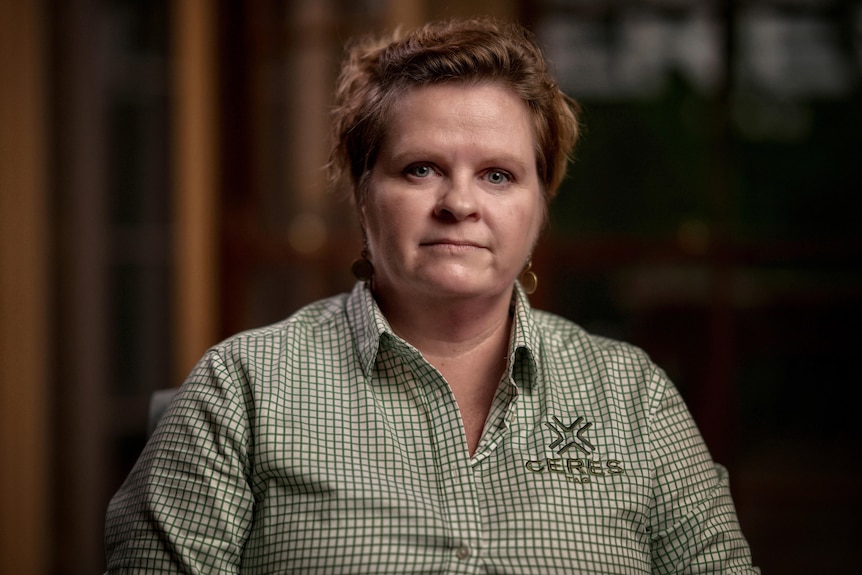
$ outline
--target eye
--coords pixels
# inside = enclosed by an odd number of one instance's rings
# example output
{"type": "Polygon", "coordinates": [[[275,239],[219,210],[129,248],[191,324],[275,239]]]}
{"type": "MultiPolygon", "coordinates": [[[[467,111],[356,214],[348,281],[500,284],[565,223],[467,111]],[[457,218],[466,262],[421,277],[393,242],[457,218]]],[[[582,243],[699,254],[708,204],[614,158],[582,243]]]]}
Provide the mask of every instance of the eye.
{"type": "Polygon", "coordinates": [[[507,183],[511,181],[512,179],[511,175],[507,172],[502,170],[490,170],[486,175],[487,180],[492,184],[499,185],[507,183]]]}
{"type": "Polygon", "coordinates": [[[432,175],[433,171],[429,165],[425,164],[413,164],[406,169],[405,173],[409,176],[417,178],[426,178],[432,175]]]}

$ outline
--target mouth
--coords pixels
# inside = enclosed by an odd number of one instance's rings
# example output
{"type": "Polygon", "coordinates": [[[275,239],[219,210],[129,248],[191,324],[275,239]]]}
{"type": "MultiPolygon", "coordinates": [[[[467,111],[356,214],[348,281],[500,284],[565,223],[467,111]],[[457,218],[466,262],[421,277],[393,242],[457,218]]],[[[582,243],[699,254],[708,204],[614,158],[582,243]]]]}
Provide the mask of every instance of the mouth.
{"type": "Polygon", "coordinates": [[[445,247],[455,249],[484,249],[484,246],[475,242],[465,240],[442,238],[429,240],[420,243],[420,246],[425,247],[445,247]]]}

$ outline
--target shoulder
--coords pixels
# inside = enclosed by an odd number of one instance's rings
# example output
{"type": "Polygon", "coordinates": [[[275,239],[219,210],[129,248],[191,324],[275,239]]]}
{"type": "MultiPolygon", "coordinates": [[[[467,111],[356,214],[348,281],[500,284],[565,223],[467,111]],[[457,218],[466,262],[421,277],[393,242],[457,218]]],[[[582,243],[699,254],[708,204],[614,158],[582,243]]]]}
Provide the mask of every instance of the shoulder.
{"type": "Polygon", "coordinates": [[[656,367],[644,350],[627,342],[591,333],[576,323],[559,315],[539,310],[532,310],[533,318],[541,336],[543,348],[554,354],[569,358],[574,357],[585,359],[618,362],[650,370],[656,367]]]}
{"type": "Polygon", "coordinates": [[[546,374],[551,375],[558,382],[564,382],[570,390],[574,387],[580,392],[592,395],[620,394],[629,398],[638,397],[651,404],[660,399],[671,385],[662,369],[654,363],[646,352],[639,347],[623,341],[590,333],[575,322],[548,312],[533,310],[533,317],[540,340],[541,355],[546,374]]]}
{"type": "Polygon", "coordinates": [[[301,308],[287,318],[268,325],[240,332],[229,337],[212,347],[208,353],[220,356],[226,361],[269,356],[273,354],[281,355],[294,349],[298,346],[316,342],[325,343],[335,338],[322,335],[328,333],[342,333],[348,330],[345,308],[348,294],[341,294],[316,301],[301,308]]]}

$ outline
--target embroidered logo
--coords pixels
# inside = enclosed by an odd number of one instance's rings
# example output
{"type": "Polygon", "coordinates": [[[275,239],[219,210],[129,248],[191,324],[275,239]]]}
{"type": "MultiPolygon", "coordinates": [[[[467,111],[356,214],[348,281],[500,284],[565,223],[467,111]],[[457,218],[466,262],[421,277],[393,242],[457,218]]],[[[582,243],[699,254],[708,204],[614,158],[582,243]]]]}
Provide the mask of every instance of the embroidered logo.
{"type": "Polygon", "coordinates": [[[555,453],[553,457],[525,460],[525,468],[532,473],[556,475],[574,484],[591,484],[597,481],[603,481],[611,477],[627,473],[623,461],[614,458],[604,459],[598,453],[598,449],[586,435],[593,424],[580,415],[566,425],[558,416],[552,416],[550,421],[544,422],[544,426],[553,433],[553,440],[546,446],[555,453]]]}
{"type": "Polygon", "coordinates": [[[545,421],[545,425],[554,432],[556,438],[553,442],[549,444],[550,448],[556,450],[557,455],[562,455],[574,447],[585,455],[589,455],[596,449],[584,435],[588,429],[592,426],[592,422],[586,422],[584,417],[577,417],[571,424],[565,425],[557,416],[552,417],[553,423],[545,421]]]}

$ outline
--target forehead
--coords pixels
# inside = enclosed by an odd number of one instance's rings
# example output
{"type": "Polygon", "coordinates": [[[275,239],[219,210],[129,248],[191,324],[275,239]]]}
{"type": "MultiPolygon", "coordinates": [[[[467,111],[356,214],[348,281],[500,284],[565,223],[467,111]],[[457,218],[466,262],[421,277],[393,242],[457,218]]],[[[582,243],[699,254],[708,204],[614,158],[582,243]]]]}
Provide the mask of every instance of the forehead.
{"type": "Polygon", "coordinates": [[[535,136],[528,108],[518,95],[508,87],[493,83],[468,84],[462,83],[454,83],[412,87],[402,93],[391,105],[388,116],[384,147],[403,147],[408,145],[457,144],[480,146],[484,148],[503,148],[512,153],[535,153],[535,136]]]}

